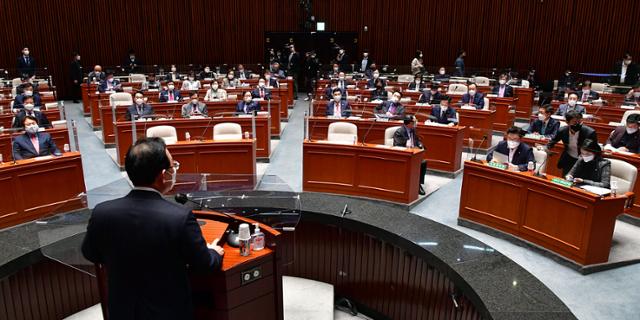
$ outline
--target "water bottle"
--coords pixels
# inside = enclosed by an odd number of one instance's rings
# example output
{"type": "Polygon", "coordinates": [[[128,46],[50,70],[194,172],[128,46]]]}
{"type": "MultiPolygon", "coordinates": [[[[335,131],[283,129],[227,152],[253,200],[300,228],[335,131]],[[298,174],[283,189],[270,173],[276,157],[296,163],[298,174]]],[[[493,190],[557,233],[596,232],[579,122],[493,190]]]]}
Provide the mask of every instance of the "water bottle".
{"type": "Polygon", "coordinates": [[[0,152],[0,164],[4,163],[3,162],[3,156],[0,152]]]}
{"type": "Polygon", "coordinates": [[[191,137],[189,132],[187,132],[186,131],[185,136],[186,141],[190,141],[190,139],[191,137]]]}
{"type": "Polygon", "coordinates": [[[250,139],[250,133],[247,131],[245,131],[244,134],[244,138],[246,139],[250,139]]]}
{"type": "Polygon", "coordinates": [[[529,161],[527,165],[527,170],[528,168],[529,173],[533,174],[535,167],[535,165],[533,161],[529,161]]]}
{"type": "Polygon", "coordinates": [[[617,181],[612,181],[610,182],[611,186],[611,195],[616,198],[618,190],[618,186],[617,181]]]}
{"type": "Polygon", "coordinates": [[[66,153],[70,152],[70,148],[69,144],[67,144],[65,143],[63,147],[64,152],[66,153]]]}

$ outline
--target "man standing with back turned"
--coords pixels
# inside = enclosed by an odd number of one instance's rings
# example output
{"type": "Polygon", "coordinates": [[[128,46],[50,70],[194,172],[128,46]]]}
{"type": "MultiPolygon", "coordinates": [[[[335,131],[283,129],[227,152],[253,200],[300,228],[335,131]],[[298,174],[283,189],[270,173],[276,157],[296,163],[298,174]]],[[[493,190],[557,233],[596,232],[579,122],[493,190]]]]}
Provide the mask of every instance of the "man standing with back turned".
{"type": "Polygon", "coordinates": [[[125,163],[126,172],[135,187],[129,194],[122,198],[102,203],[96,206],[90,219],[82,248],[83,255],[90,261],[106,266],[108,282],[108,311],[110,319],[193,319],[193,310],[187,268],[197,270],[212,271],[220,268],[224,251],[217,244],[218,238],[211,244],[206,244],[194,214],[187,208],[163,199],[162,194],[173,187],[179,164],[173,160],[161,138],[146,138],[137,141],[127,152],[125,163]]]}

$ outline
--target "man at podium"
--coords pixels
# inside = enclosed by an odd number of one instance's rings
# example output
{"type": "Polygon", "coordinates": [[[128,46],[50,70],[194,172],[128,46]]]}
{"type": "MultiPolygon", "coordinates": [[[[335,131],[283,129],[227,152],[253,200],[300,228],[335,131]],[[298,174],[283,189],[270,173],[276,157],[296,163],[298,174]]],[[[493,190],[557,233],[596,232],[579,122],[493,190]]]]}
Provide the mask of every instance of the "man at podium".
{"type": "Polygon", "coordinates": [[[131,146],[126,155],[125,168],[129,178],[135,187],[129,194],[122,198],[101,203],[93,210],[82,247],[83,254],[89,261],[105,265],[108,282],[108,311],[110,319],[193,319],[193,310],[187,268],[208,271],[218,270],[222,263],[223,249],[217,245],[217,238],[211,245],[205,242],[198,222],[190,209],[163,199],[162,193],[171,189],[175,183],[178,163],[173,160],[161,138],[143,138],[131,146]]]}

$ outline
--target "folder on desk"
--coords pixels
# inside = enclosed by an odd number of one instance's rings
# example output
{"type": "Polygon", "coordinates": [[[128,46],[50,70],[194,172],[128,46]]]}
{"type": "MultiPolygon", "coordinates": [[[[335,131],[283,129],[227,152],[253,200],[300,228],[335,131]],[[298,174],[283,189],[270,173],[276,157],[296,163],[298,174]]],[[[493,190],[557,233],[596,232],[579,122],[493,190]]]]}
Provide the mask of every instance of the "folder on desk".
{"type": "Polygon", "coordinates": [[[509,156],[495,151],[494,150],[492,162],[493,161],[500,163],[509,163],[508,157],[509,156]]]}

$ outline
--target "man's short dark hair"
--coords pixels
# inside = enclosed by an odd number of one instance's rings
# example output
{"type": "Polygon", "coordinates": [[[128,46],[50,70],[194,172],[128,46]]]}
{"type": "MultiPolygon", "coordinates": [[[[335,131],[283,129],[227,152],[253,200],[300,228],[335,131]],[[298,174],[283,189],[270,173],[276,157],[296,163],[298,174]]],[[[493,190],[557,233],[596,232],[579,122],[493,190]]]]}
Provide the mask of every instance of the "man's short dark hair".
{"type": "Polygon", "coordinates": [[[445,95],[441,97],[440,100],[441,101],[446,101],[450,103],[452,99],[450,96],[446,95],[445,95]]]}
{"type": "Polygon", "coordinates": [[[581,120],[582,118],[582,114],[579,112],[575,110],[568,110],[565,115],[565,119],[567,123],[574,119],[581,120]]]}
{"type": "Polygon", "coordinates": [[[132,145],[127,152],[125,160],[125,168],[129,178],[135,186],[144,186],[151,185],[159,174],[170,167],[169,159],[166,153],[166,146],[163,139],[156,137],[150,138],[141,138],[132,145]]]}
{"type": "Polygon", "coordinates": [[[336,93],[336,92],[340,92],[338,93],[342,94],[342,92],[340,88],[334,88],[332,91],[332,95],[336,93]]]}
{"type": "Polygon", "coordinates": [[[198,91],[196,90],[194,90],[190,92],[189,97],[198,96],[198,91]]]}
{"type": "Polygon", "coordinates": [[[640,120],[640,114],[631,114],[627,117],[626,122],[627,124],[638,123],[640,120]]]}
{"type": "Polygon", "coordinates": [[[404,125],[408,125],[414,122],[414,118],[413,115],[405,115],[405,118],[404,116],[403,121],[404,125]]]}
{"type": "Polygon", "coordinates": [[[28,115],[24,117],[22,122],[23,126],[27,119],[28,120],[32,120],[36,122],[37,125],[39,122],[37,118],[33,116],[29,115],[28,115]]]}
{"type": "Polygon", "coordinates": [[[507,134],[517,134],[521,137],[524,136],[524,132],[521,128],[516,126],[512,126],[507,130],[507,134]]]}
{"type": "Polygon", "coordinates": [[[544,109],[547,114],[553,114],[554,110],[553,106],[550,104],[546,104],[539,107],[542,109],[544,109]]]}
{"type": "Polygon", "coordinates": [[[23,99],[23,103],[24,105],[26,101],[29,100],[34,101],[34,97],[32,96],[25,96],[23,99]]]}

